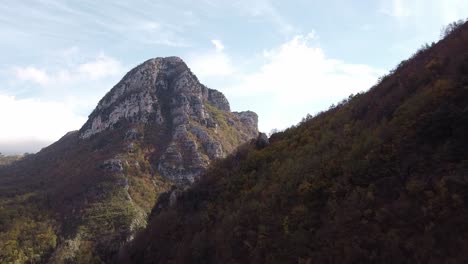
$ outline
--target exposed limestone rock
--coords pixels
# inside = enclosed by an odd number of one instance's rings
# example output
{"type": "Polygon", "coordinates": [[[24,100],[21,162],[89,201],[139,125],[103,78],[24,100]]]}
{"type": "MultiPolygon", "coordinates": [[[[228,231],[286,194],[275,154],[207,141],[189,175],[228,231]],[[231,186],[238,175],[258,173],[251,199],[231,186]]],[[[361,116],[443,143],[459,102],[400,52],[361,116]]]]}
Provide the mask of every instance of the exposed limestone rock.
{"type": "Polygon", "coordinates": [[[132,130],[127,131],[125,135],[125,139],[128,140],[136,140],[140,138],[141,136],[139,132],[135,129],[130,129],[132,130]]]}
{"type": "Polygon", "coordinates": [[[81,242],[82,242],[82,237],[81,239],[82,233],[78,232],[75,237],[71,238],[72,239],[67,239],[60,244],[59,245],[55,250],[48,262],[52,264],[69,263],[75,258],[76,254],[79,250],[81,242]]]}
{"type": "Polygon", "coordinates": [[[169,206],[172,207],[176,204],[177,200],[177,193],[175,189],[174,191],[172,191],[169,197],[169,206]]]}
{"type": "Polygon", "coordinates": [[[126,148],[127,150],[127,152],[132,153],[134,152],[135,148],[135,147],[134,143],[129,143],[131,144],[128,144],[126,148]]]}
{"type": "Polygon", "coordinates": [[[209,142],[205,145],[207,146],[206,149],[208,156],[213,159],[217,158],[221,158],[224,157],[224,153],[222,147],[222,146],[219,142],[215,141],[211,141],[213,142],[209,142]]]}
{"type": "Polygon", "coordinates": [[[193,126],[190,131],[198,140],[199,141],[203,143],[203,147],[206,153],[210,159],[213,159],[220,158],[224,157],[226,153],[223,152],[222,145],[218,142],[213,140],[206,131],[197,126],[193,126]]]}
{"type": "Polygon", "coordinates": [[[258,116],[255,112],[249,111],[245,111],[241,112],[233,112],[239,116],[241,121],[246,127],[251,128],[257,127],[258,123],[258,116]]]}
{"type": "Polygon", "coordinates": [[[123,118],[125,118],[134,122],[141,122],[145,123],[148,122],[149,115],[154,112],[155,114],[155,121],[159,123],[163,123],[163,119],[158,108],[152,105],[157,103],[157,98],[153,98],[149,93],[145,92],[146,93],[135,94],[130,96],[111,108],[111,112],[107,115],[104,113],[96,115],[92,120],[90,127],[81,133],[81,138],[87,138],[95,134],[111,127],[123,118]]]}
{"type": "Polygon", "coordinates": [[[171,186],[173,187],[169,190],[165,192],[160,195],[158,200],[154,207],[153,207],[151,212],[149,215],[148,220],[151,221],[152,217],[159,214],[161,211],[167,208],[172,207],[177,204],[177,200],[181,193],[182,193],[187,190],[187,186],[171,186]]]}
{"type": "Polygon", "coordinates": [[[256,140],[256,147],[260,149],[263,148],[264,148],[270,144],[268,136],[264,133],[259,133],[259,134],[256,140]]]}
{"type": "Polygon", "coordinates": [[[117,186],[122,186],[127,192],[129,188],[129,183],[127,178],[122,178],[120,179],[116,182],[117,186]]]}
{"type": "Polygon", "coordinates": [[[112,172],[122,172],[123,170],[123,165],[121,160],[119,159],[109,159],[111,160],[106,160],[101,166],[102,169],[112,172]]]}
{"type": "MultiPolygon", "coordinates": [[[[135,149],[133,143],[147,138],[146,134],[153,134],[158,131],[158,135],[155,142],[153,164],[161,175],[176,183],[189,183],[195,181],[199,174],[204,171],[209,164],[210,160],[224,157],[238,145],[256,137],[258,133],[257,127],[258,117],[254,112],[230,112],[230,105],[226,98],[221,92],[208,88],[200,83],[197,78],[180,58],[174,57],[151,59],[133,69],[101,100],[96,108],[91,114],[88,121],[80,130],[80,138],[85,140],[104,131],[127,127],[124,139],[129,141],[124,149],[129,153],[133,153],[135,149]],[[148,130],[149,127],[157,130],[148,130]]],[[[108,161],[104,166],[107,170],[120,171],[119,164],[108,161]]]]}
{"type": "Polygon", "coordinates": [[[228,112],[230,111],[230,107],[229,103],[224,95],[220,92],[216,90],[210,89],[208,89],[208,100],[210,103],[211,104],[221,110],[228,112]]]}

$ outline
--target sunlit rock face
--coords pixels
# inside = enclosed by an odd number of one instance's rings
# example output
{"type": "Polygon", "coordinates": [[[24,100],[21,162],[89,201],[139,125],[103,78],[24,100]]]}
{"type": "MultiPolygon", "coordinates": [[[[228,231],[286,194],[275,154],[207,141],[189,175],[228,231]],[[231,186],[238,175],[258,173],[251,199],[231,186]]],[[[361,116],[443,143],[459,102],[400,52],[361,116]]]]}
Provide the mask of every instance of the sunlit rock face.
{"type": "Polygon", "coordinates": [[[148,129],[156,129],[164,131],[164,142],[158,145],[157,170],[163,176],[178,183],[193,182],[206,168],[211,160],[223,157],[239,145],[257,136],[258,132],[258,116],[253,112],[231,112],[229,102],[221,92],[208,88],[199,82],[197,78],[180,58],[176,57],[151,59],[131,70],[99,103],[84,126],[80,129],[80,139],[86,140],[104,131],[119,129],[127,129],[126,136],[127,140],[144,140],[145,134],[151,133],[148,129]]]}

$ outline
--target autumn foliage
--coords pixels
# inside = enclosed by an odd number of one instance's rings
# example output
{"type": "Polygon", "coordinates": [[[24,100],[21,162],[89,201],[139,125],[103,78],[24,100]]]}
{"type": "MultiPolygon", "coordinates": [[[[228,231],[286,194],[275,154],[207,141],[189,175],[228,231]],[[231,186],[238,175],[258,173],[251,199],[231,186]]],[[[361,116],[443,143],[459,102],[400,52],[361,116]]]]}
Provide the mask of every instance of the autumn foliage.
{"type": "Polygon", "coordinates": [[[179,197],[177,205],[154,216],[148,228],[120,253],[120,263],[464,263],[468,262],[468,129],[468,23],[455,28],[439,43],[425,47],[395,69],[367,92],[351,96],[327,111],[305,119],[301,124],[270,136],[270,146],[260,149],[251,144],[243,145],[236,153],[214,165],[199,183],[179,197]]]}

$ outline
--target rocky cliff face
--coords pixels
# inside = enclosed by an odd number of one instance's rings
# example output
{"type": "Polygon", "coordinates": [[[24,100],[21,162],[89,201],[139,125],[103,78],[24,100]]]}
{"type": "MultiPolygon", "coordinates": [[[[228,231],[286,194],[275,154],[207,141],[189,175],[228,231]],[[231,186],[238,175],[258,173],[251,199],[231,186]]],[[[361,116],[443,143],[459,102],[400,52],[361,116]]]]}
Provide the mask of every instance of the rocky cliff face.
{"type": "Polygon", "coordinates": [[[200,83],[197,78],[180,58],[176,57],[151,59],[138,66],[126,75],[100,102],[80,131],[80,138],[85,140],[98,134],[104,130],[128,128],[127,135],[140,135],[144,138],[145,132],[145,127],[157,127],[164,131],[160,137],[168,140],[158,143],[159,149],[156,159],[158,171],[165,177],[176,182],[193,182],[198,175],[206,168],[211,160],[223,157],[238,145],[256,136],[258,132],[257,127],[258,118],[256,114],[250,111],[244,112],[230,112],[229,102],[221,92],[208,88],[200,83]]]}

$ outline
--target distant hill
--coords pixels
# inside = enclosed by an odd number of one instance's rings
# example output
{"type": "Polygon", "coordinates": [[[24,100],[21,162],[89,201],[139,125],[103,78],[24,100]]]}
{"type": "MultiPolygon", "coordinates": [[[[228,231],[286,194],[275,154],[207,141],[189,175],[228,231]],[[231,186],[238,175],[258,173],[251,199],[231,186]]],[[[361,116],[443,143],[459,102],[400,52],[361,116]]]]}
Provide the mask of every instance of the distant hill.
{"type": "Polygon", "coordinates": [[[450,28],[444,39],[433,45],[426,45],[365,93],[354,95],[318,115],[306,119],[298,125],[271,136],[269,145],[254,143],[246,144],[226,159],[217,161],[194,187],[179,195],[173,207],[162,210],[153,216],[148,227],[135,238],[120,254],[120,263],[400,263],[468,263],[468,127],[468,24],[464,23],[450,28]]]}
{"type": "Polygon", "coordinates": [[[0,166],[3,166],[8,165],[23,158],[24,155],[2,155],[0,152],[0,166]]]}
{"type": "Polygon", "coordinates": [[[148,60],[127,73],[121,81],[104,96],[81,129],[67,134],[57,142],[35,154],[0,169],[0,263],[108,263],[124,243],[132,239],[136,232],[146,226],[148,216],[160,195],[185,188],[197,179],[206,169],[212,160],[223,158],[241,144],[257,136],[257,115],[252,112],[231,112],[229,103],[222,93],[202,85],[184,62],[178,56],[148,60]]]}

